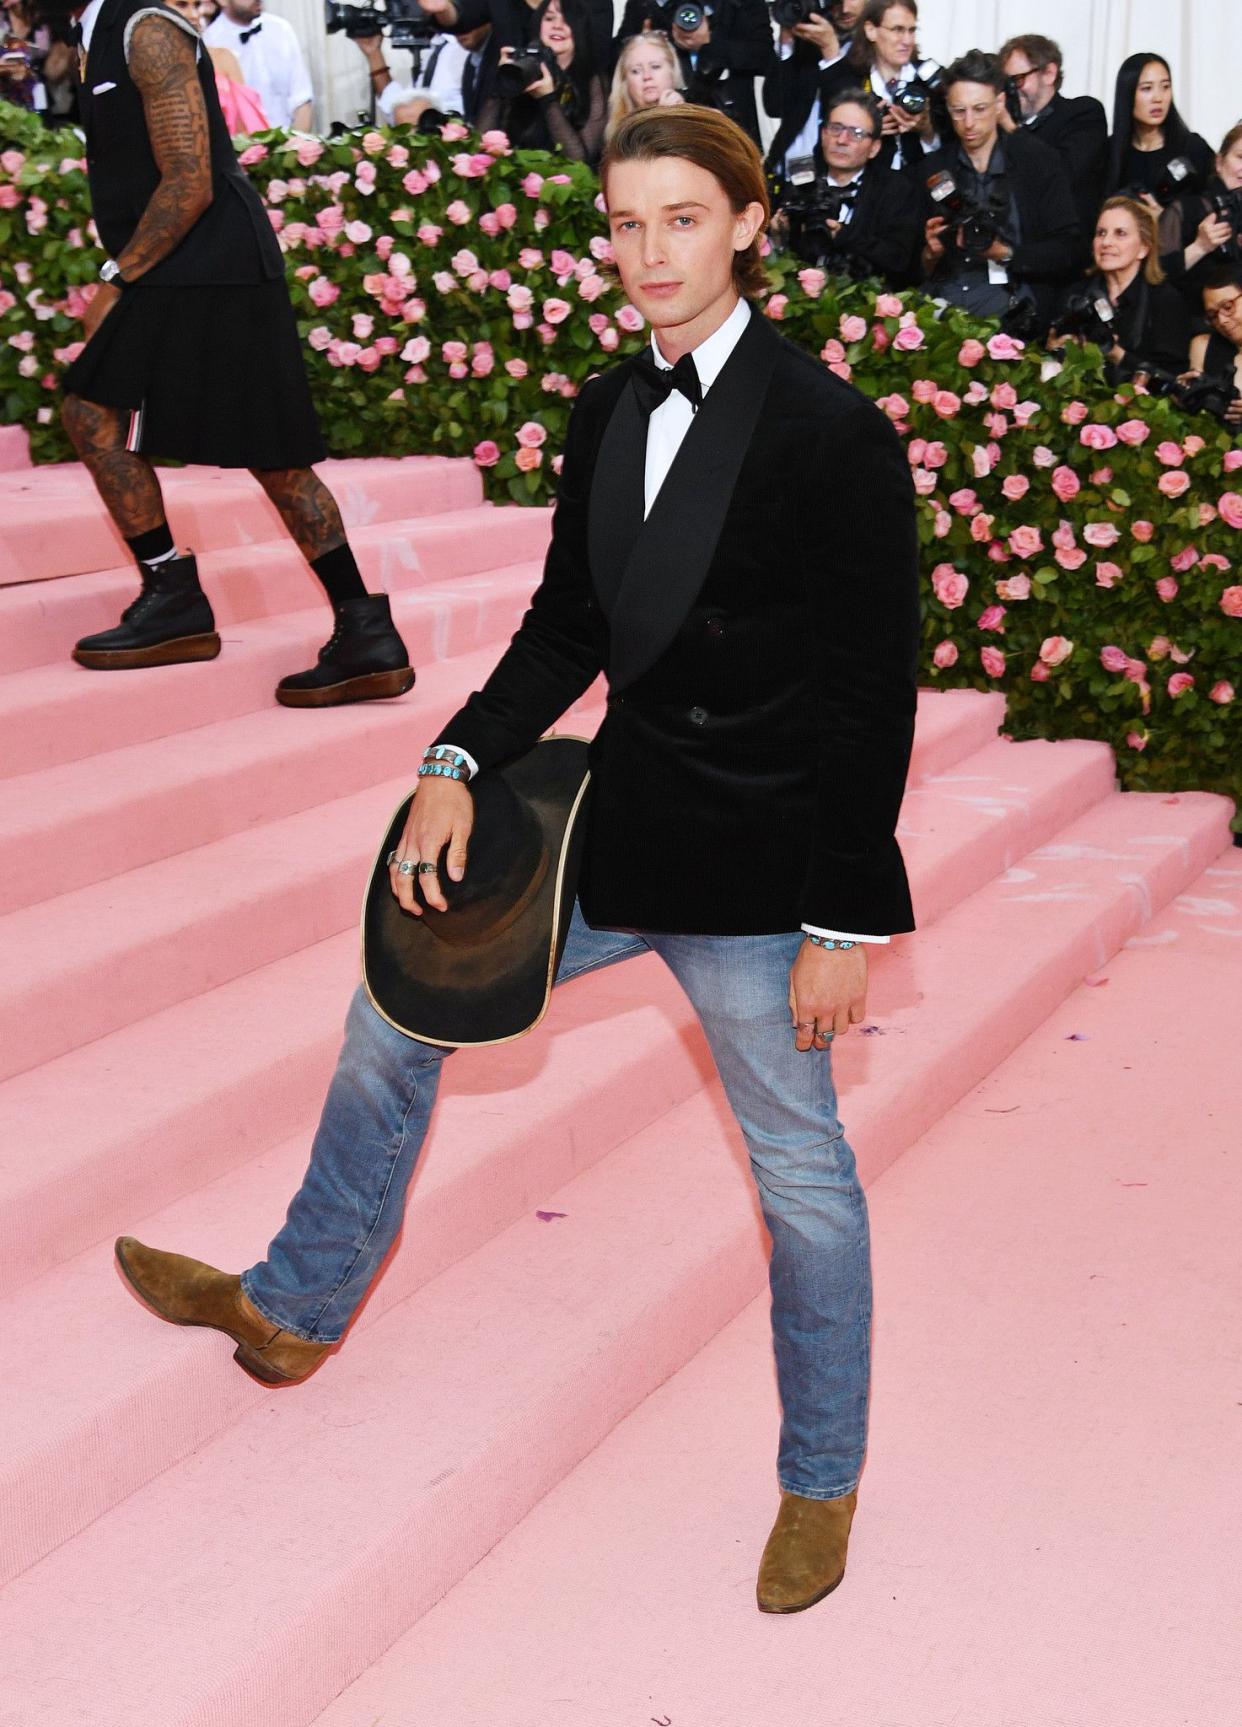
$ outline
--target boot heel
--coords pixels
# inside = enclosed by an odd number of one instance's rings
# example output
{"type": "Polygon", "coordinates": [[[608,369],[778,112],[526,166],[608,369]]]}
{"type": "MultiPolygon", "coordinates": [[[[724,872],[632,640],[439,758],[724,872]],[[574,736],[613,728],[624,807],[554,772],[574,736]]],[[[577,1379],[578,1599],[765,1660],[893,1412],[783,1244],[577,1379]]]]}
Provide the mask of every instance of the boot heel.
{"type": "Polygon", "coordinates": [[[120,670],[213,660],[221,652],[221,637],[213,631],[166,641],[146,648],[106,650],[95,650],[78,647],[73,652],[74,661],[89,669],[120,670]]]}
{"type": "Polygon", "coordinates": [[[328,707],[361,701],[399,697],[413,687],[416,677],[414,668],[408,666],[392,670],[363,674],[327,686],[304,688],[278,686],[275,697],[281,705],[298,708],[328,707]]]}
{"type": "Polygon", "coordinates": [[[253,1377],[266,1385],[281,1385],[289,1383],[286,1376],[276,1372],[248,1345],[243,1343],[239,1345],[234,1354],[233,1360],[253,1377]]]}

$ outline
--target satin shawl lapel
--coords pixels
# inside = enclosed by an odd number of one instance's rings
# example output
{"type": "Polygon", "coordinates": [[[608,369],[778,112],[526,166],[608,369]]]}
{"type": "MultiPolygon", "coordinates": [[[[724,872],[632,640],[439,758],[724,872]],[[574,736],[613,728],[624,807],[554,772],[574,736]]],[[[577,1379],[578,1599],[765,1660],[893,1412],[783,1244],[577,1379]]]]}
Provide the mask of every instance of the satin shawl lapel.
{"type": "MultiPolygon", "coordinates": [[[[632,683],[656,662],[673,642],[706,579],[739,473],[781,350],[780,339],[757,309],[694,418],[646,521],[621,549],[629,553],[618,589],[608,597],[595,577],[611,627],[610,685],[615,691],[632,683]]],[[[611,433],[627,401],[641,421],[642,415],[629,384],[608,428],[611,433]]],[[[641,521],[645,437],[639,447],[638,512],[641,521]]],[[[605,553],[606,582],[615,569],[615,552],[605,553]]],[[[621,482],[629,488],[633,484],[632,473],[621,482]]],[[[618,451],[623,462],[634,458],[618,451]]],[[[608,452],[601,446],[601,465],[608,452]]]]}
{"type": "Polygon", "coordinates": [[[627,377],[600,442],[593,472],[588,511],[588,549],[591,575],[604,615],[610,622],[635,543],[643,529],[645,501],[645,465],[648,422],[638,403],[631,380],[627,377]]]}

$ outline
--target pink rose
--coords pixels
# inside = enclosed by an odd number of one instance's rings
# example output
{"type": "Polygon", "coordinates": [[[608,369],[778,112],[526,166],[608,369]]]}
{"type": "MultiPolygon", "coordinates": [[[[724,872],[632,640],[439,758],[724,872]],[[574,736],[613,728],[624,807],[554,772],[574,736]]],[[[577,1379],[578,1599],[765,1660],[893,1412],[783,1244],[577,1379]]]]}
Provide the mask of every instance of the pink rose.
{"type": "Polygon", "coordinates": [[[1170,564],[1174,571],[1178,573],[1184,573],[1193,567],[1199,560],[1197,549],[1193,546],[1189,546],[1171,557],[1170,564]]]}
{"type": "Polygon", "coordinates": [[[440,226],[430,223],[422,223],[416,231],[416,236],[420,243],[432,248],[438,244],[444,231],[440,226]]]}
{"type": "Polygon", "coordinates": [[[946,639],[938,643],[933,653],[933,664],[939,669],[944,669],[952,666],[958,661],[959,651],[955,644],[946,639]]]}
{"type": "Polygon", "coordinates": [[[1005,670],[1005,654],[997,648],[989,645],[982,648],[980,656],[983,669],[989,677],[997,678],[1003,675],[1005,670]]]}
{"type": "Polygon", "coordinates": [[[1144,421],[1137,419],[1131,419],[1124,422],[1117,427],[1117,434],[1120,441],[1131,446],[1138,446],[1145,442],[1150,434],[1150,428],[1144,421]]]}
{"type": "Polygon", "coordinates": [[[996,592],[1001,599],[1013,602],[1027,600],[1031,591],[1031,579],[1025,575],[1019,575],[996,582],[996,592]]]}
{"type": "Polygon", "coordinates": [[[936,395],[932,405],[937,416],[946,419],[954,418],[960,411],[962,404],[961,398],[953,392],[948,390],[939,390],[936,395]]]}
{"type": "Polygon", "coordinates": [[[1100,660],[1105,670],[1115,674],[1125,673],[1128,662],[1128,656],[1119,648],[1114,645],[1110,645],[1103,648],[1100,653],[1100,660]]]}
{"type": "Polygon", "coordinates": [[[890,339],[884,325],[878,324],[872,327],[872,342],[876,353],[884,353],[890,345],[890,339]]]}
{"type": "Polygon", "coordinates": [[[971,452],[972,471],[975,478],[980,479],[986,478],[991,471],[995,460],[991,446],[975,446],[971,452]]]}
{"type": "Polygon", "coordinates": [[[1019,474],[1007,475],[1002,484],[1002,494],[1009,502],[1016,502],[1025,496],[1030,486],[1030,481],[1026,476],[1019,474]]]}
{"type": "Polygon", "coordinates": [[[542,464],[543,458],[543,453],[541,449],[526,446],[518,449],[515,454],[515,462],[519,472],[532,472],[542,464]]]}
{"type": "Polygon", "coordinates": [[[771,319],[777,321],[783,320],[788,301],[787,295],[777,293],[770,296],[765,307],[766,315],[771,319]]]}
{"type": "Polygon", "coordinates": [[[951,494],[948,501],[952,508],[960,515],[967,516],[976,512],[980,507],[977,495],[973,490],[962,488],[951,494]]]}
{"type": "Polygon", "coordinates": [[[1012,531],[1008,538],[1008,546],[1015,556],[1026,558],[1035,557],[1043,548],[1042,535],[1037,527],[1029,525],[1022,525],[1012,531]]]}
{"type": "Polygon", "coordinates": [[[1087,417],[1089,410],[1086,404],[1078,400],[1072,400],[1062,411],[1062,419],[1064,423],[1071,425],[1080,425],[1087,417]]]}
{"type": "Polygon", "coordinates": [[[875,315],[880,318],[895,317],[900,317],[905,309],[899,297],[893,294],[880,294],[875,301],[875,315]]]}
{"type": "Polygon", "coordinates": [[[312,138],[298,138],[295,153],[298,164],[305,169],[314,165],[322,155],[324,150],[324,145],[321,140],[312,138]]]}
{"type": "Polygon", "coordinates": [[[946,445],[937,439],[927,442],[923,455],[923,466],[935,470],[943,467],[948,460],[948,453],[946,445]]]}
{"type": "Polygon", "coordinates": [[[16,185],[9,183],[0,185],[0,209],[15,209],[19,207],[22,201],[22,193],[16,185]]]}
{"type": "Polygon", "coordinates": [[[469,206],[461,199],[452,201],[447,207],[445,213],[447,220],[455,226],[464,226],[469,224],[472,219],[472,213],[469,206]]]}
{"type": "Polygon", "coordinates": [[[601,332],[599,339],[600,346],[607,352],[616,351],[619,346],[619,331],[614,327],[610,325],[601,332]]]}
{"type": "MultiPolygon", "coordinates": [[[[928,470],[917,466],[912,472],[914,487],[917,496],[923,497],[930,496],[936,489],[936,476],[928,470]]],[[[984,518],[976,518],[977,521],[984,518]]]]}
{"type": "Polygon", "coordinates": [[[534,296],[530,288],[522,284],[516,284],[510,288],[506,297],[507,304],[511,311],[524,313],[530,311],[533,304],[534,296]]]}
{"type": "Polygon", "coordinates": [[[1158,445],[1155,451],[1156,458],[1163,465],[1167,467],[1180,467],[1184,459],[1184,453],[1181,445],[1168,439],[1158,445]]]}
{"type": "Polygon", "coordinates": [[[827,365],[838,364],[844,362],[846,354],[846,350],[843,344],[835,338],[829,338],[820,352],[820,359],[827,365]]]}
{"type": "Polygon", "coordinates": [[[1210,568],[1224,572],[1231,568],[1230,560],[1217,553],[1204,554],[1201,560],[1201,564],[1204,569],[1210,568]]]}
{"type": "Polygon", "coordinates": [[[1048,680],[1050,675],[1048,666],[1041,660],[1037,660],[1031,669],[1029,676],[1031,681],[1042,682],[1048,680]]]}
{"type": "Polygon", "coordinates": [[[1014,410],[1015,423],[1020,427],[1026,427],[1029,423],[1041,410],[1040,404],[1033,401],[1022,401],[1017,404],[1014,410]]]}
{"type": "Polygon", "coordinates": [[[1006,615],[1006,608],[1002,605],[997,604],[987,607],[980,615],[978,622],[978,629],[986,631],[993,631],[1003,633],[1003,621],[1006,615]]]}
{"type": "Polygon", "coordinates": [[[987,351],[983,344],[974,338],[968,338],[963,342],[958,355],[958,361],[963,367],[972,368],[980,362],[987,351]]]}
{"type": "Polygon", "coordinates": [[[1003,382],[995,385],[991,393],[991,401],[994,408],[1009,411],[1016,407],[1018,402],[1017,393],[1012,384],[1008,382],[1003,382]]]}
{"type": "Polygon", "coordinates": [[[969,589],[969,579],[949,564],[941,564],[933,570],[931,578],[934,593],[939,601],[948,609],[957,609],[963,602],[969,589]]]}
{"type": "Polygon", "coordinates": [[[1222,680],[1216,683],[1209,693],[1209,700],[1220,705],[1226,705],[1234,700],[1235,692],[1234,687],[1230,682],[1222,680]]]}
{"type": "Polygon", "coordinates": [[[411,196],[420,196],[427,188],[428,182],[424,174],[413,168],[404,176],[402,182],[403,189],[411,196]]]}
{"type": "Polygon", "coordinates": [[[512,358],[504,362],[504,369],[509,376],[520,381],[528,375],[529,369],[527,362],[518,358],[512,358]]]}
{"type": "Polygon", "coordinates": [[[933,536],[939,539],[946,537],[950,533],[952,526],[952,518],[948,511],[941,509],[936,511],[933,522],[933,536]]]}
{"type": "Polygon", "coordinates": [[[1157,660],[1162,660],[1170,655],[1172,644],[1166,636],[1157,636],[1150,643],[1147,651],[1150,658],[1157,660]]]}
{"type": "Polygon", "coordinates": [[[518,214],[516,206],[508,200],[496,206],[493,212],[501,230],[506,231],[510,230],[516,225],[518,214]]]}
{"type": "Polygon", "coordinates": [[[254,143],[241,152],[237,159],[241,166],[248,167],[261,161],[268,155],[267,146],[261,143],[254,143]]]}
{"type": "Polygon", "coordinates": [[[1184,672],[1176,672],[1169,678],[1166,687],[1170,698],[1175,699],[1194,687],[1195,681],[1193,676],[1184,672]]]}
{"type": "Polygon", "coordinates": [[[915,401],[924,404],[929,404],[934,400],[938,387],[934,380],[926,379],[916,379],[911,386],[911,393],[915,401]]]}
{"type": "Polygon", "coordinates": [[[1080,548],[1073,546],[1064,546],[1058,548],[1055,553],[1055,560],[1060,567],[1068,571],[1074,571],[1080,568],[1086,562],[1087,553],[1080,548]]]}
{"type": "Polygon", "coordinates": [[[864,340],[867,333],[866,319],[858,315],[846,315],[841,317],[838,328],[841,339],[849,345],[864,340]]]}
{"type": "Polygon", "coordinates": [[[1162,602],[1169,603],[1178,595],[1179,585],[1175,578],[1170,576],[1161,578],[1155,582],[1155,591],[1162,602]]]}
{"type": "Polygon", "coordinates": [[[309,297],[315,306],[321,309],[331,305],[339,298],[340,290],[336,285],[323,276],[317,276],[310,284],[308,290],[309,297]]]}
{"type": "Polygon", "coordinates": [[[1035,466],[1042,469],[1053,467],[1057,464],[1057,456],[1051,449],[1043,445],[1039,445],[1034,449],[1032,458],[1035,466]]]}
{"type": "Polygon", "coordinates": [[[1219,600],[1220,609],[1226,616],[1242,618],[1242,586],[1235,586],[1224,589],[1219,600]]]}
{"type": "Polygon", "coordinates": [[[1222,466],[1225,472],[1233,472],[1242,466],[1242,449],[1230,449],[1224,454],[1222,466]]]}
{"type": "Polygon", "coordinates": [[[1120,531],[1114,524],[1102,522],[1091,522],[1083,529],[1083,538],[1087,544],[1097,549],[1109,549],[1120,540],[1120,531]]]}
{"type": "Polygon", "coordinates": [[[331,340],[331,331],[325,326],[318,326],[310,330],[306,339],[313,350],[321,352],[327,349],[331,340]]]}
{"type": "Polygon", "coordinates": [[[615,314],[616,322],[620,329],[630,333],[638,333],[644,326],[644,319],[641,313],[633,306],[625,303],[615,314]]]}
{"type": "Polygon", "coordinates": [[[508,137],[503,130],[493,129],[482,134],[480,141],[483,149],[495,156],[506,156],[512,153],[508,137]]]}
{"type": "Polygon", "coordinates": [[[1095,422],[1082,426],[1079,436],[1080,441],[1085,447],[1098,451],[1113,448],[1118,442],[1117,435],[1111,427],[1095,422]]]}
{"type": "Polygon", "coordinates": [[[1154,525],[1149,521],[1140,519],[1131,523],[1131,535],[1142,544],[1150,542],[1154,534],[1154,525]]]}
{"type": "Polygon", "coordinates": [[[1218,507],[1220,516],[1231,529],[1242,529],[1242,496],[1235,492],[1230,491],[1222,494],[1219,500],[1218,507]]]}
{"type": "Polygon", "coordinates": [[[812,267],[808,267],[798,272],[798,280],[804,292],[812,299],[818,299],[822,293],[827,281],[827,276],[824,270],[812,267]]]}
{"type": "Polygon", "coordinates": [[[374,328],[374,319],[371,315],[359,313],[353,315],[351,322],[353,334],[359,341],[366,341],[372,335],[374,328]]]}
{"type": "Polygon", "coordinates": [[[538,199],[543,183],[543,177],[534,172],[530,172],[523,179],[521,183],[522,192],[530,199],[538,199]]]}
{"type": "Polygon", "coordinates": [[[543,445],[547,437],[547,430],[542,424],[532,421],[527,421],[519,429],[516,435],[518,444],[524,447],[537,448],[543,445]]]}
{"type": "Polygon", "coordinates": [[[490,238],[496,238],[499,234],[501,228],[494,212],[485,210],[478,218],[478,227],[483,234],[490,238]]]}
{"type": "Polygon", "coordinates": [[[608,285],[603,277],[596,274],[584,278],[579,281],[578,290],[581,300],[591,304],[607,291],[608,285]]]}
{"type": "Polygon", "coordinates": [[[1107,561],[1101,561],[1096,563],[1095,572],[1096,585],[1102,588],[1110,589],[1123,579],[1123,571],[1117,564],[1107,561]]]}
{"type": "Polygon", "coordinates": [[[382,362],[382,357],[375,345],[368,345],[362,349],[358,356],[357,361],[359,368],[367,372],[373,372],[378,369],[382,362]]]}
{"type": "Polygon", "coordinates": [[[1046,638],[1041,645],[1039,653],[1040,660],[1049,667],[1058,666],[1068,660],[1073,651],[1074,643],[1065,637],[1057,635],[1046,638]]]}
{"type": "Polygon", "coordinates": [[[1198,522],[1200,527],[1206,527],[1217,518],[1218,512],[1214,506],[1205,502],[1201,502],[1198,508],[1198,522]]]}
{"type": "Polygon", "coordinates": [[[1157,482],[1158,491],[1170,499],[1181,497],[1191,488],[1191,476],[1182,470],[1170,470],[1162,474],[1157,482]]]}
{"type": "Polygon", "coordinates": [[[906,352],[918,351],[924,344],[924,333],[918,326],[913,324],[901,328],[895,336],[893,345],[897,351],[906,352]]]}
{"type": "MultiPolygon", "coordinates": [[[[995,517],[981,512],[971,517],[970,530],[972,541],[983,544],[991,540],[995,517]]],[[[928,476],[933,479],[934,485],[934,476],[928,476]]]]}
{"type": "Polygon", "coordinates": [[[1023,342],[1002,332],[994,335],[987,341],[987,349],[991,358],[998,361],[1014,360],[1021,357],[1025,346],[1023,342]]]}

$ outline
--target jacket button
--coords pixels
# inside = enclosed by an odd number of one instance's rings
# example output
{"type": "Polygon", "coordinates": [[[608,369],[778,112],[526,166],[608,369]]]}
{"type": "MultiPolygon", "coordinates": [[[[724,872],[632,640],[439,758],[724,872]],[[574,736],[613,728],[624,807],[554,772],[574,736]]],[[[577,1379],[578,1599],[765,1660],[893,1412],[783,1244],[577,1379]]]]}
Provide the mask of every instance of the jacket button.
{"type": "Polygon", "coordinates": [[[710,717],[706,709],[701,706],[696,705],[689,710],[688,717],[691,723],[700,727],[706,725],[710,717]]]}
{"type": "Polygon", "coordinates": [[[717,617],[711,617],[706,622],[706,630],[709,635],[713,637],[721,637],[724,633],[724,625],[723,620],[717,617]]]}

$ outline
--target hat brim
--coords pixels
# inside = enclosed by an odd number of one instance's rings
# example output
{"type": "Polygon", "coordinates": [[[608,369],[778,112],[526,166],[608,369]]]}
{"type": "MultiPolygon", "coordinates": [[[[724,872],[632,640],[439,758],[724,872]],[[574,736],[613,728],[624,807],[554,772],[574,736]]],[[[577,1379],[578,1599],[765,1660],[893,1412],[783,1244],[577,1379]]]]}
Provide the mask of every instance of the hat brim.
{"type": "Polygon", "coordinates": [[[363,985],[373,1006],[390,1025],[410,1038],[445,1047],[474,1047],[510,1042],[535,1028],[546,1012],[573,908],[585,829],[585,805],[589,785],[588,740],[577,737],[546,737],[528,753],[488,772],[504,775],[537,818],[549,864],[535,893],[500,933],[468,948],[442,941],[430,921],[454,914],[427,908],[420,917],[404,911],[393,894],[386,858],[403,833],[413,793],[396,809],[376,856],[363,904],[361,931],[363,985]]]}

